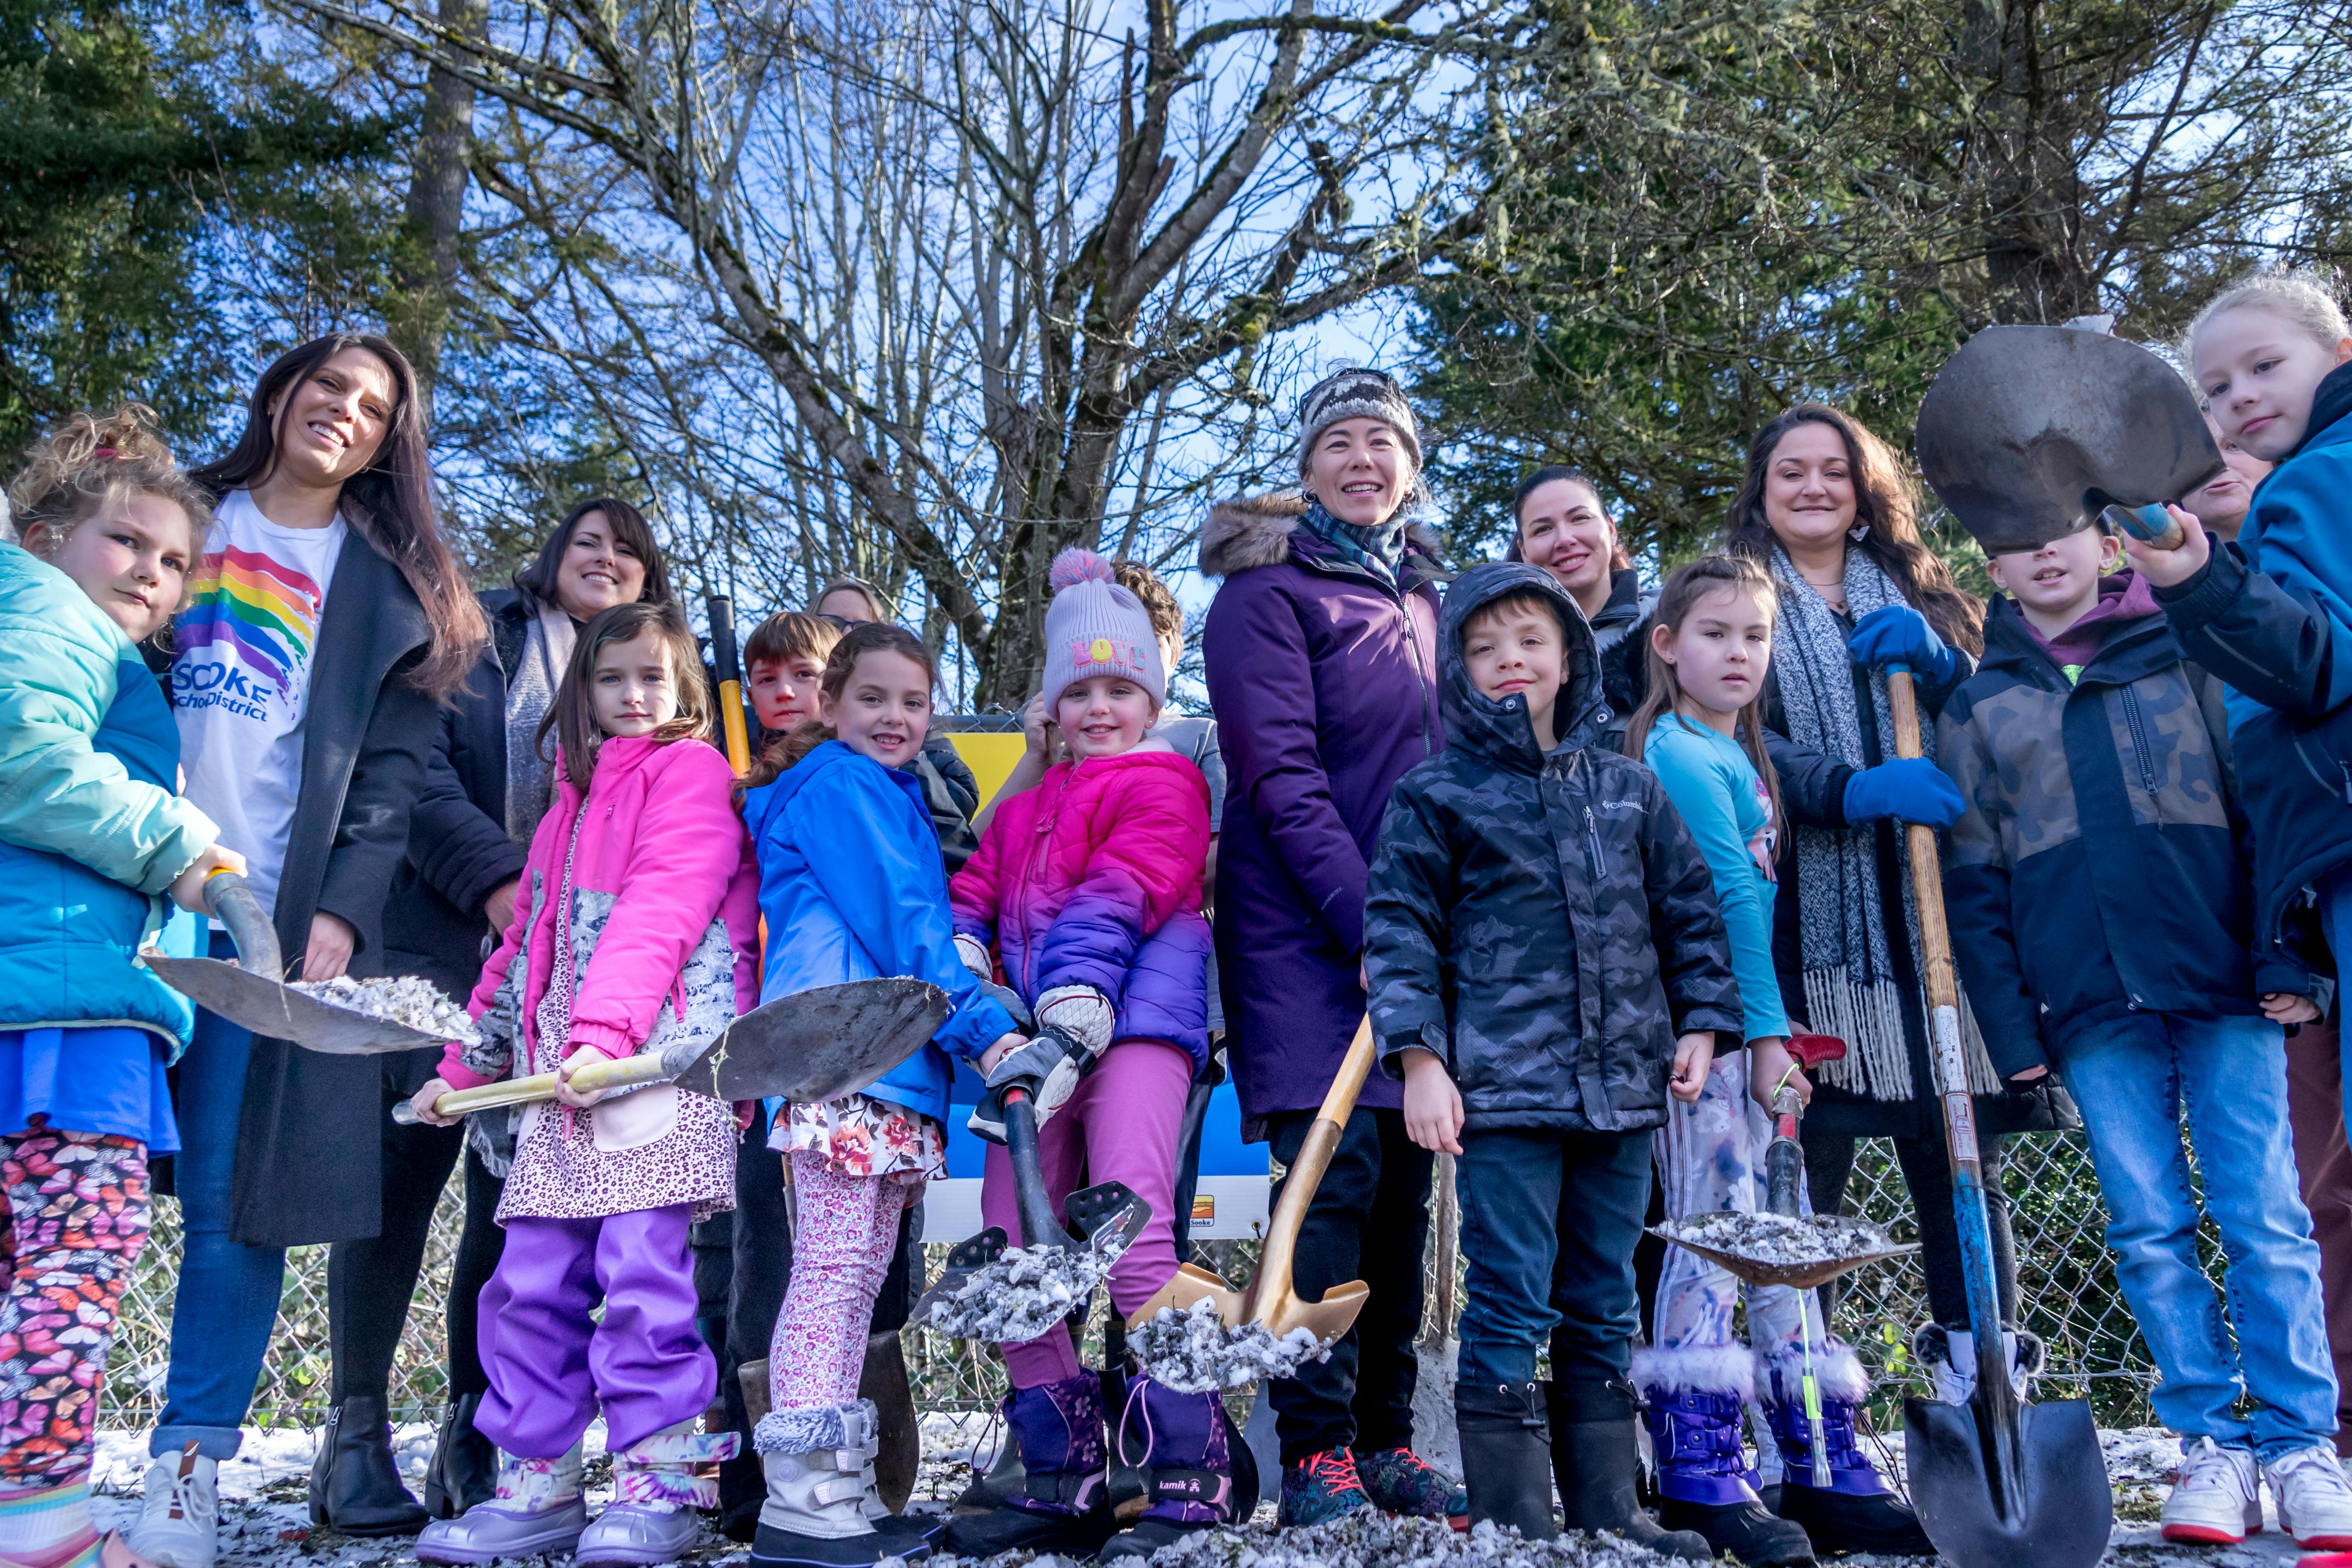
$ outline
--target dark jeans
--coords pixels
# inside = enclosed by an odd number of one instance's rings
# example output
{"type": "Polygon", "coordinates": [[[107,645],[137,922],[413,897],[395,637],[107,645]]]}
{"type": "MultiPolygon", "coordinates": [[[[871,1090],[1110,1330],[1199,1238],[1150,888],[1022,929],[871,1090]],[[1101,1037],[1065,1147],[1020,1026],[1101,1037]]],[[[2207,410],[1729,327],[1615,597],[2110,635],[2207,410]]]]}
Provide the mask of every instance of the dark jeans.
{"type": "Polygon", "coordinates": [[[2288,1110],[2301,1187],[2321,1256],[2321,1274],[2329,1342],[2338,1384],[2336,1446],[2339,1454],[2352,1453],[2352,1149],[2345,1129],[2338,1034],[2336,1026],[2305,1025],[2286,1040],[2288,1110]]]}
{"type": "MultiPolygon", "coordinates": [[[[1968,1331],[1971,1327],[1958,1246],[1952,1184],[1946,1142],[1940,1134],[1932,1139],[1891,1139],[1914,1205],[1931,1317],[1947,1330],[1968,1331]]],[[[2005,1327],[2016,1325],[2018,1283],[2009,1203],[2003,1181],[2002,1137],[1980,1136],[1979,1142],[1998,1297],[2005,1327]]],[[[1816,1214],[1839,1215],[1856,1156],[1856,1138],[1816,1133],[1808,1126],[1801,1134],[1811,1205],[1816,1214]]],[[[1825,1321],[1834,1313],[1838,1284],[1821,1287],[1821,1309],[1825,1321]]]]}
{"type": "Polygon", "coordinates": [[[1468,1298],[1460,1324],[1459,1380],[1476,1386],[1523,1385],[1534,1380],[1538,1350],[1550,1338],[1554,1382],[1592,1385],[1626,1378],[1640,1318],[1633,1259],[1651,1188],[1651,1135],[1519,1129],[1465,1131],[1455,1166],[1468,1298]]]}
{"type": "MultiPolygon", "coordinates": [[[[1410,1445],[1416,1365],[1414,1347],[1423,1304],[1423,1263],[1433,1157],[1407,1138],[1402,1110],[1358,1108],[1350,1117],[1302,1224],[1295,1253],[1295,1284],[1300,1297],[1312,1301],[1334,1286],[1360,1278],[1370,1289],[1362,1311],[1325,1363],[1306,1364],[1296,1377],[1270,1384],[1283,1463],[1290,1465],[1325,1449],[1344,1447],[1372,1450],[1410,1445]]],[[[1273,1157],[1286,1167],[1296,1159],[1317,1114],[1313,1110],[1276,1113],[1266,1120],[1273,1157]]],[[[1283,1183],[1276,1182],[1272,1195],[1278,1205],[1283,1183]]]]}
{"type": "Polygon", "coordinates": [[[465,1127],[402,1126],[390,1120],[390,1106],[411,1096],[432,1073],[430,1059],[422,1052],[383,1058],[381,1219],[377,1237],[334,1244],[329,1257],[329,1292],[333,1400],[361,1396],[384,1399],[401,1336],[411,1308],[436,1208],[462,1152],[466,1165],[466,1216],[446,1310],[452,1397],[488,1390],[478,1352],[478,1298],[503,1251],[503,1233],[493,1219],[502,1185],[464,1146],[465,1127]]]}

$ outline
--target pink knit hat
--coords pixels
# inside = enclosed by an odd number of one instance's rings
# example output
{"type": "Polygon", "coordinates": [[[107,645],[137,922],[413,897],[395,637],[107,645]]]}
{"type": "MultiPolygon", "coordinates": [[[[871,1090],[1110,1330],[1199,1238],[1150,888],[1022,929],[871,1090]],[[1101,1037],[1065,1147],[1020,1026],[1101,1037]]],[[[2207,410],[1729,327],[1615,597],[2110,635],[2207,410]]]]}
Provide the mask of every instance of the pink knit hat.
{"type": "Polygon", "coordinates": [[[1053,562],[1049,579],[1055,591],[1045,619],[1045,660],[1042,688],[1050,708],[1072,684],[1097,676],[1117,676],[1132,680],[1150,693],[1156,705],[1165,705],[1166,676],[1149,614],[1135,594],[1116,583],[1110,563],[1090,550],[1076,547],[1063,551],[1053,562]]]}

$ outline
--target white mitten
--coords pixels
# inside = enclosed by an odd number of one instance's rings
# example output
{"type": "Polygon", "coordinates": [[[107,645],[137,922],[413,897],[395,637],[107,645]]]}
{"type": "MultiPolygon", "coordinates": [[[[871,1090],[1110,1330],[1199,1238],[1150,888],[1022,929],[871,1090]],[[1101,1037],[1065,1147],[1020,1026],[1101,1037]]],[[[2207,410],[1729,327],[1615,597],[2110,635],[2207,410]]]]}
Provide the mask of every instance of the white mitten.
{"type": "Polygon", "coordinates": [[[1089,985],[1076,984],[1051,987],[1039,997],[1035,1012],[1039,1026],[1055,1026],[1097,1058],[1108,1048],[1115,1022],[1115,1008],[1100,991],[1089,985]]]}
{"type": "Polygon", "coordinates": [[[992,956],[987,945],[974,936],[960,933],[953,938],[960,959],[967,969],[982,981],[992,981],[994,977],[992,956]]]}

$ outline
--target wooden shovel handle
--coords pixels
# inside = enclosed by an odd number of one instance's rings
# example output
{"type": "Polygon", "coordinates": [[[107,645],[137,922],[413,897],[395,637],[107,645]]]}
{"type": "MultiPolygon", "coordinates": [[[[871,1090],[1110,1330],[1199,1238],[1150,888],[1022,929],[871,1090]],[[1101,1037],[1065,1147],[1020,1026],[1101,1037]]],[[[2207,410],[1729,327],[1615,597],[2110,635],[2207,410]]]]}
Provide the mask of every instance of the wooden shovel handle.
{"type": "Polygon", "coordinates": [[[1278,1281],[1286,1291],[1292,1272],[1296,1242],[1306,1215],[1369,1075],[1375,1047],[1368,1015],[1360,1026],[1322,1105],[1286,1176],[1283,1192],[1271,1220],[1255,1278],[1257,1299],[1269,1300],[1268,1283],[1278,1281]]]}
{"type": "MultiPolygon", "coordinates": [[[[557,1074],[543,1073],[444,1094],[436,1103],[436,1111],[446,1117],[460,1117],[478,1110],[555,1099],[557,1074]]],[[[572,1081],[575,1089],[584,1093],[667,1080],[666,1063],[661,1054],[646,1052],[616,1061],[591,1062],[575,1070],[572,1081]]],[[[394,1109],[394,1120],[404,1124],[415,1119],[412,1109],[404,1101],[394,1109]]]]}

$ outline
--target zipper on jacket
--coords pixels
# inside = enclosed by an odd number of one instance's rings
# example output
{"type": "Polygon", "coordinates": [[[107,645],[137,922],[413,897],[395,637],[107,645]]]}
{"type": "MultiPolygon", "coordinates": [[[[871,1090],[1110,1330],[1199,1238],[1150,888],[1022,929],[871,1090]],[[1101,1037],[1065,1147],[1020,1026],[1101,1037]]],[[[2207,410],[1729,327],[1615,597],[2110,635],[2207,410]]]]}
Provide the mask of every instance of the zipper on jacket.
{"type": "Polygon", "coordinates": [[[1591,807],[1588,804],[1582,807],[1587,832],[1590,873],[1597,888],[1603,875],[1603,858],[1601,843],[1597,827],[1597,821],[1591,807]]]}
{"type": "Polygon", "coordinates": [[[1404,621],[1412,661],[1422,694],[1421,722],[1425,755],[1434,755],[1435,748],[1432,721],[1432,711],[1435,695],[1431,682],[1420,664],[1417,626],[1411,612],[1414,591],[1404,586],[1401,578],[1393,584],[1385,583],[1369,571],[1348,562],[1297,563],[1302,568],[1330,575],[1343,575],[1360,580],[1384,592],[1396,600],[1404,621]]]}
{"type": "Polygon", "coordinates": [[[2158,781],[2151,759],[2149,741],[2144,722],[2140,704],[2133,689],[2127,685],[2120,689],[2142,787],[2150,798],[2150,810],[2159,832],[2164,826],[2158,795],[2158,781]]]}

